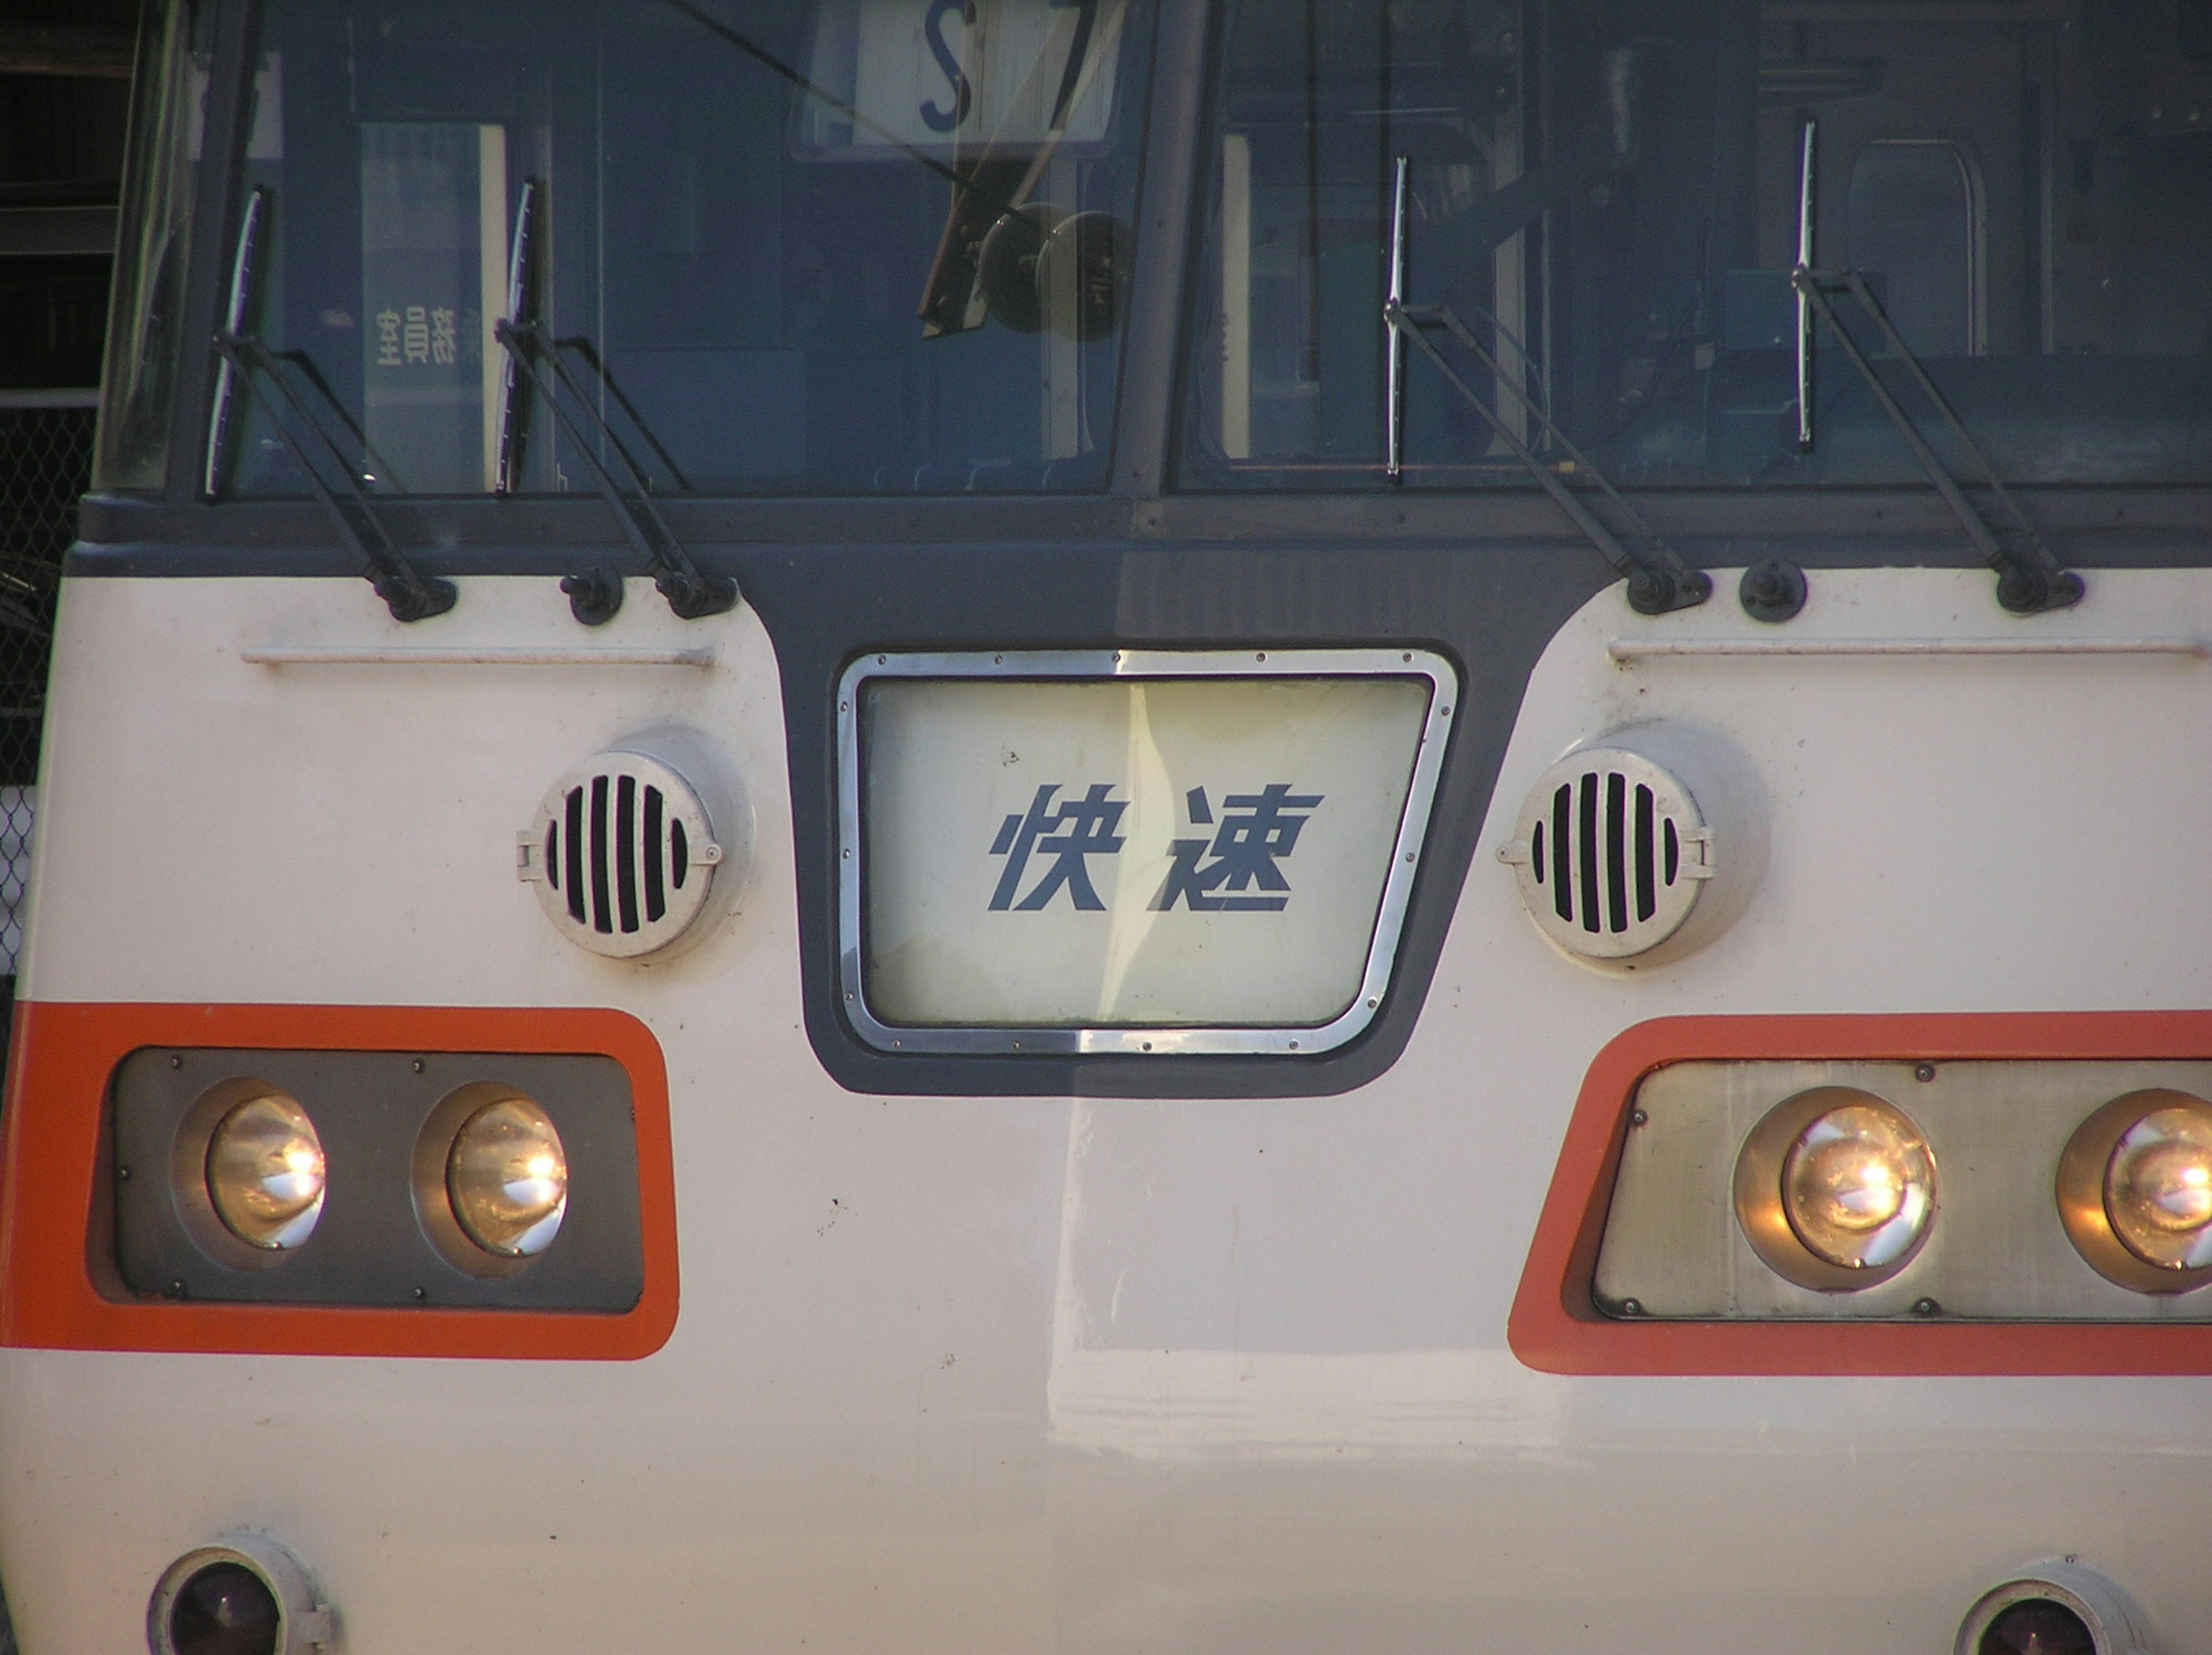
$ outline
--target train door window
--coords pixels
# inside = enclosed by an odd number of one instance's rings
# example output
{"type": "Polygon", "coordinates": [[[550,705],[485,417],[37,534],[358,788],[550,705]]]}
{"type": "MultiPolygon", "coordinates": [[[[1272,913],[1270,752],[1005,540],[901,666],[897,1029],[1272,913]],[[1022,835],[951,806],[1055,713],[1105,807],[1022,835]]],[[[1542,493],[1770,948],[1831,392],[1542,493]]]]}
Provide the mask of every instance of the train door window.
{"type": "MultiPolygon", "coordinates": [[[[424,494],[588,488],[589,459],[635,458],[659,492],[738,494],[1079,490],[1103,488],[1130,261],[1150,22],[1144,0],[533,0],[457,7],[431,0],[305,0],[263,9],[262,148],[247,160],[270,222],[252,323],[372,490],[424,494]],[[537,362],[519,390],[499,323],[513,313],[537,362]]],[[[233,451],[226,491],[297,493],[304,484],[268,417],[265,394],[233,451]]]]}
{"type": "MultiPolygon", "coordinates": [[[[2212,70],[2187,33],[2193,9],[2151,0],[1964,8],[1936,0],[1224,0],[1213,118],[1201,159],[1207,204],[1194,264],[1176,483],[1191,490],[1526,489],[1592,465],[1620,484],[1767,489],[1834,484],[1925,486],[1911,449],[1825,327],[1813,344],[1817,441],[1800,448],[1795,266],[1808,214],[1819,268],[1855,271],[2007,478],[2024,484],[2212,483],[2212,70]],[[1383,304],[1402,252],[1405,309],[1395,343],[1383,304]],[[1802,170],[1808,131],[1816,137],[1809,202],[1802,170]]],[[[1843,319],[1879,374],[1911,400],[1911,373],[1850,301],[1843,319]]]]}
{"type": "Polygon", "coordinates": [[[1951,141],[1891,140],[1873,142],[1860,151],[1851,167],[1848,198],[1849,251],[1851,267],[1880,279],[1886,312],[1910,348],[1921,357],[1976,355],[1985,348],[1981,291],[1983,224],[1978,179],[1965,149],[1951,141]]]}

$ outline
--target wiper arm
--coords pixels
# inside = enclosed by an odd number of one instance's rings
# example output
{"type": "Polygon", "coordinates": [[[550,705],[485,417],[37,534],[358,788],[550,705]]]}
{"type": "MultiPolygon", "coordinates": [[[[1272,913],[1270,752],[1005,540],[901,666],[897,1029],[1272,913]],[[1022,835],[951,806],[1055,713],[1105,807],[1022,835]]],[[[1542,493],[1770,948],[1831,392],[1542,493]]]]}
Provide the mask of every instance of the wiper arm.
{"type": "MultiPolygon", "coordinates": [[[[514,493],[520,479],[532,388],[569,434],[618,525],[678,617],[691,620],[729,611],[738,599],[733,579],[702,575],[653,502],[647,474],[585,390],[576,384],[562,357],[562,349],[574,349],[583,355],[683,487],[689,485],[636,410],[609,377],[599,354],[586,338],[549,339],[536,314],[533,260],[538,182],[526,179],[520,194],[510,254],[507,318],[495,325],[495,337],[506,352],[496,435],[497,493],[514,493]],[[558,394],[562,388],[582,408],[636,486],[634,501],[600,461],[592,441],[558,394]]],[[[588,626],[604,625],[619,611],[623,595],[621,578],[611,569],[599,567],[561,580],[575,619],[588,626]]]]}
{"type": "Polygon", "coordinates": [[[1518,461],[1601,556],[1626,580],[1628,601],[1638,613],[1654,615],[1701,605],[1711,593],[1711,576],[1690,568],[1668,546],[1530,395],[1510,377],[1496,357],[1480,344],[1448,305],[1408,307],[1403,302],[1407,232],[1409,159],[1402,155],[1396,161],[1389,290],[1383,307],[1388,355],[1388,473],[1395,482],[1403,477],[1402,350],[1406,342],[1416,348],[1483,419],[1518,461]],[[1439,326],[1468,352],[1570,457],[1578,473],[1590,477],[1650,551],[1632,551],[1612,532],[1454,368],[1423,331],[1439,326]]]}
{"type": "Polygon", "coordinates": [[[447,611],[457,601],[457,589],[450,581],[422,575],[393,543],[376,515],[351,461],[286,375],[277,357],[246,326],[256,295],[260,236],[272,193],[265,187],[256,187],[247,203],[236,246],[224,326],[212,340],[220,359],[204,474],[204,492],[210,501],[220,496],[237,399],[257,390],[255,373],[276,387],[283,407],[264,398],[271,424],[343,545],[359,559],[362,572],[398,622],[414,622],[447,611]],[[352,507],[350,514],[321,476],[285,413],[307,429],[345,480],[352,507]]]}
{"type": "Polygon", "coordinates": [[[2081,601],[2086,587],[2081,576],[2063,568],[1999,478],[1985,451],[1978,444],[1897,332],[1857,271],[1818,271],[1801,265],[1792,271],[1791,281],[1802,301],[1830,332],[1961,527],[1974,549],[1998,575],[1996,595],[2002,606],[2013,613],[2031,614],[2069,607],[2081,601]],[[1949,473],[1841,321],[1828,297],[1830,290],[1848,291],[1879,329],[1890,352],[1904,364],[1923,394],[1939,413],[1990,491],[2013,520],[2019,548],[2006,546],[1949,473]]]}
{"type": "MultiPolygon", "coordinates": [[[[697,619],[732,610],[739,595],[733,578],[702,573],[654,503],[648,479],[630,452],[567,368],[557,345],[535,319],[521,323],[503,319],[495,326],[495,338],[566,430],[594,479],[595,485],[674,613],[683,619],[697,619]],[[635,492],[625,491],[597,453],[594,438],[604,441],[628,473],[635,492]],[[589,431],[571,411],[570,403],[580,407],[591,425],[589,431]]],[[[595,569],[590,576],[571,576],[562,581],[579,620],[596,625],[611,618],[621,601],[620,582],[595,569]]]]}

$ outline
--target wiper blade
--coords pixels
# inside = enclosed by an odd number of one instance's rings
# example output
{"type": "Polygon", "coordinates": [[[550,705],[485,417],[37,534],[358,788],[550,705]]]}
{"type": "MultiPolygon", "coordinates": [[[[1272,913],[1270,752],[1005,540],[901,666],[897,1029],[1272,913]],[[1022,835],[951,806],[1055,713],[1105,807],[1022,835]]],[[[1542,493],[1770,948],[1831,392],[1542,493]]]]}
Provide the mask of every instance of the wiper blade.
{"type": "Polygon", "coordinates": [[[219,365],[204,474],[204,492],[210,501],[220,497],[237,400],[257,391],[256,373],[276,390],[283,407],[263,394],[273,428],[343,543],[360,561],[362,571],[398,622],[414,622],[450,611],[458,599],[453,582],[422,575],[392,540],[374,510],[355,467],[323,423],[289,381],[278,358],[246,326],[254,309],[260,239],[273,194],[264,186],[253,190],[241,219],[223,328],[213,337],[219,365]],[[326,458],[344,478],[353,509],[350,513],[324,479],[284,411],[311,434],[326,458]]]}
{"type": "Polygon", "coordinates": [[[1403,475],[1403,345],[1410,342],[1478,413],[1526,471],[1606,560],[1626,580],[1628,601],[1638,612],[1650,616],[1698,605],[1711,595],[1711,576],[1690,568],[1656,534],[1599,470],[1446,305],[1408,308],[1403,301],[1407,231],[1409,158],[1401,155],[1396,164],[1389,289],[1382,308],[1388,343],[1388,473],[1395,482],[1403,475]],[[1638,553],[1623,543],[1461,374],[1423,332],[1428,326],[1440,326],[1467,350],[1567,454],[1578,473],[1592,479],[1650,551],[1638,553]]]}
{"type": "Polygon", "coordinates": [[[2069,607],[2081,601],[2086,588],[2081,577],[2063,567],[2002,483],[1993,465],[1898,332],[1857,271],[1821,271],[1800,265],[1791,272],[1791,283],[1805,304],[1829,331],[1986,564],[1998,574],[1997,597],[2002,606],[2013,613],[2031,614],[2069,607]],[[2018,546],[2007,546],[1962,490],[1847,330],[1828,299],[1830,291],[1849,292],[1879,330],[1889,351],[1900,362],[1980,473],[1983,483],[2012,520],[2018,546]]]}
{"type": "MultiPolygon", "coordinates": [[[[648,477],[562,360],[560,347],[535,319],[520,323],[502,319],[495,328],[495,338],[566,430],[591,473],[596,488],[674,613],[684,619],[697,619],[732,610],[739,595],[733,578],[702,572],[653,502],[648,477]],[[603,440],[629,476],[635,492],[624,490],[597,453],[594,438],[603,440]],[[572,411],[570,404],[581,408],[590,429],[572,411]]],[[[562,582],[579,619],[595,625],[611,618],[620,603],[620,583],[596,569],[590,576],[571,576],[562,582]]]]}

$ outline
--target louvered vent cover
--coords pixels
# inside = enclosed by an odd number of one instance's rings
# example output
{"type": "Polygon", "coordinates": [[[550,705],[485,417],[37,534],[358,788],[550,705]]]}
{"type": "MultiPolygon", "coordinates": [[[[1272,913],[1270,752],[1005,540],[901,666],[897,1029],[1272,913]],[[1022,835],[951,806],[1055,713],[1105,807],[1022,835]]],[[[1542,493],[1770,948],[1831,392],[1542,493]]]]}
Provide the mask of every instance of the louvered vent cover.
{"type": "Polygon", "coordinates": [[[702,911],[722,854],[702,802],[690,785],[668,764],[642,754],[612,750],[600,754],[562,777],[546,795],[532,827],[518,837],[518,873],[533,885],[548,917],[566,938],[592,952],[614,958],[636,958],[672,944],[702,911]]]}
{"type": "Polygon", "coordinates": [[[1571,953],[1597,960],[1624,960],[1655,949],[1682,929],[1718,872],[1715,831],[1686,777],[1643,751],[1627,732],[1572,752],[1543,774],[1524,805],[1515,839],[1499,855],[1515,867],[1523,902],[1545,934],[1571,953]]]}

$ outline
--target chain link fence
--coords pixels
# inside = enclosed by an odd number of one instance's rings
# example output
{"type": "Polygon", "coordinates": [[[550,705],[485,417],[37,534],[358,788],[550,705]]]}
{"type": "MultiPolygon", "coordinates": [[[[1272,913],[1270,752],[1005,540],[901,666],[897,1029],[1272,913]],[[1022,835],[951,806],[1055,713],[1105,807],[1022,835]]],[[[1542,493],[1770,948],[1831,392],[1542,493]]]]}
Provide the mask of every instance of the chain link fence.
{"type": "MultiPolygon", "coordinates": [[[[78,499],[89,485],[96,413],[86,394],[0,392],[0,1068],[4,1065],[24,921],[39,762],[56,598],[64,554],[76,536],[78,499]]],[[[0,1599],[0,1655],[16,1655],[17,1646],[4,1599],[0,1599]]]]}
{"type": "MultiPolygon", "coordinates": [[[[55,600],[64,557],[76,533],[78,500],[89,484],[95,413],[89,406],[0,406],[0,997],[10,1002],[23,936],[24,908],[55,600]]],[[[5,1025],[0,1022],[0,1049],[4,1049],[5,1025]]]]}

